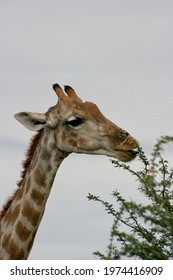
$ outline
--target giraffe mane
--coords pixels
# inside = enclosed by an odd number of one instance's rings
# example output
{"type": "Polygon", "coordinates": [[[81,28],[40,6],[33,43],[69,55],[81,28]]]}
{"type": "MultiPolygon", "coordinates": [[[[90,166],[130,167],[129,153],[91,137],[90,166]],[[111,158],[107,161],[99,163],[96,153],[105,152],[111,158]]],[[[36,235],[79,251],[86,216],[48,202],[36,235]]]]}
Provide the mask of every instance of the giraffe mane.
{"type": "Polygon", "coordinates": [[[6,202],[3,206],[1,211],[0,212],[0,221],[1,221],[5,214],[8,210],[12,203],[15,197],[17,192],[21,186],[22,184],[28,169],[33,158],[33,156],[39,141],[42,135],[43,129],[39,131],[31,138],[31,140],[29,146],[26,152],[26,157],[24,161],[22,163],[23,169],[21,173],[21,178],[17,183],[18,188],[16,189],[12,195],[8,198],[6,202]]]}

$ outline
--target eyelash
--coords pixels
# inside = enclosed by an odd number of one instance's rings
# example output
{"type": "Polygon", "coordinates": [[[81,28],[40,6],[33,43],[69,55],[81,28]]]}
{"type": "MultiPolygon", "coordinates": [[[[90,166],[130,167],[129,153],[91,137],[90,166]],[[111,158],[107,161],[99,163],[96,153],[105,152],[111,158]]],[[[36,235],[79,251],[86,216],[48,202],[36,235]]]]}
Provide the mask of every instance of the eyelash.
{"type": "Polygon", "coordinates": [[[79,117],[75,118],[71,120],[67,121],[67,125],[74,128],[77,127],[83,123],[83,119],[79,117]]]}

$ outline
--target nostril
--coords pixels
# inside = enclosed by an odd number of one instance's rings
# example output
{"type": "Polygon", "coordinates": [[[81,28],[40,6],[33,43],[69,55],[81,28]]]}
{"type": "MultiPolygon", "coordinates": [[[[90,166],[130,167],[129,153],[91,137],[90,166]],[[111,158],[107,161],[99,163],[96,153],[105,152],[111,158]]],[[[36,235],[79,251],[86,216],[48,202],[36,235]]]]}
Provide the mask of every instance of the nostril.
{"type": "Polygon", "coordinates": [[[124,130],[122,130],[118,135],[118,136],[121,140],[125,140],[129,135],[129,133],[124,130]]]}

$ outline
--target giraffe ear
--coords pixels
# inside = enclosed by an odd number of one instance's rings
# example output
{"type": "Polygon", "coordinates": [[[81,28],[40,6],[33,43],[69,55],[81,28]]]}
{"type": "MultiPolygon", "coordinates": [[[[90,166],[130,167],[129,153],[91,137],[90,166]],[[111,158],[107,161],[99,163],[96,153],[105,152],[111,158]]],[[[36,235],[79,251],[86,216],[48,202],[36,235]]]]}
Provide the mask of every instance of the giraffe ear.
{"type": "Polygon", "coordinates": [[[15,119],[16,119],[23,125],[30,130],[34,131],[38,131],[45,127],[44,126],[46,122],[46,118],[45,114],[39,113],[23,112],[21,112],[14,115],[15,119]]]}

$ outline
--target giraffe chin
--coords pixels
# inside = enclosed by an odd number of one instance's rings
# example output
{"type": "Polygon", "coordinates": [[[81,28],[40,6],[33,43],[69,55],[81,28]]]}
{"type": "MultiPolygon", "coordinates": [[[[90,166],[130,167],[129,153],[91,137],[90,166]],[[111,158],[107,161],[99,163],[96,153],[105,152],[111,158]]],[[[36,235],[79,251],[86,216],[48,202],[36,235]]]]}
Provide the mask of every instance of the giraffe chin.
{"type": "MultiPolygon", "coordinates": [[[[137,154],[139,153],[138,150],[133,149],[129,150],[124,150],[116,149],[118,150],[113,150],[97,149],[99,150],[92,151],[88,151],[88,154],[101,155],[106,155],[106,156],[114,158],[119,160],[123,162],[127,162],[131,161],[136,158],[137,154]]],[[[84,153],[82,150],[80,153],[84,153]]]]}
{"type": "Polygon", "coordinates": [[[119,161],[120,160],[124,162],[128,162],[136,158],[136,157],[138,153],[138,151],[134,150],[117,150],[116,153],[116,157],[119,161]]]}

